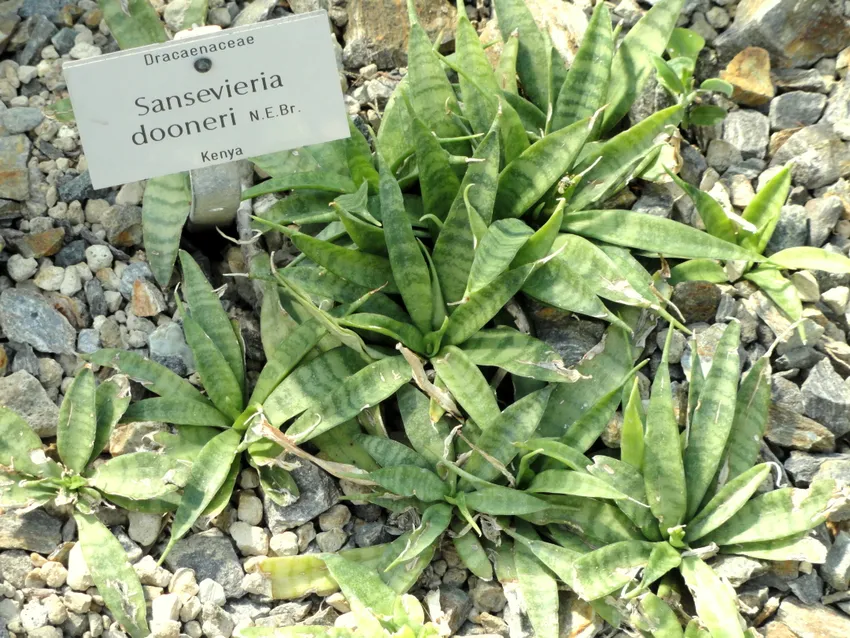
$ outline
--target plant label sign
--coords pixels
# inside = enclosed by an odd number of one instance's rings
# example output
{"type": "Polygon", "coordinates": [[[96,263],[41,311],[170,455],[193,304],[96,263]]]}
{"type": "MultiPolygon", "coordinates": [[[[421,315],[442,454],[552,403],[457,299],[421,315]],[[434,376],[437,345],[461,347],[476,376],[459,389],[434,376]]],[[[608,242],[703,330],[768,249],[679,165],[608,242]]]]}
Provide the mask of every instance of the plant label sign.
{"type": "Polygon", "coordinates": [[[139,48],[65,64],[64,73],[94,188],[100,188],[349,137],[349,129],[326,12],[319,11],[139,48]]]}

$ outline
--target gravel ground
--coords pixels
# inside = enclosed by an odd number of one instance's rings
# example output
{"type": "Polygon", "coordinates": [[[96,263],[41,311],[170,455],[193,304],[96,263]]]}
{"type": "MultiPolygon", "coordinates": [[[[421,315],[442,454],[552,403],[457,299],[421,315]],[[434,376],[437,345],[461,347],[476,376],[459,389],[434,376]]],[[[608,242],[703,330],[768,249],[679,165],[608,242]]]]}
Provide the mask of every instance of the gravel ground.
{"type": "MultiPolygon", "coordinates": [[[[142,250],[141,210],[144,182],[96,192],[91,186],[76,127],[45,117],[43,108],[65,94],[61,63],[117,51],[94,0],[8,0],[0,2],[0,241],[0,403],[22,414],[49,446],[55,436],[58,404],[84,354],[105,346],[138,350],[191,380],[194,370],[171,293],[156,286],[142,250]]],[[[692,144],[683,143],[683,177],[740,211],[779,167],[794,158],[794,186],[767,252],[808,244],[847,255],[850,243],[850,0],[688,0],[681,24],[699,32],[710,44],[699,60],[699,77],[721,76],[737,86],[725,124],[697,131],[692,144]]],[[[264,498],[254,469],[243,470],[229,508],[176,545],[162,568],[155,565],[164,521],[159,516],[107,509],[100,514],[124,545],[148,593],[155,637],[231,636],[238,627],[331,623],[348,609],[341,595],[288,602],[270,600],[268,585],[256,568],[259,558],[363,547],[389,541],[413,525],[410,517],[389,515],[378,507],[339,502],[352,489],[306,463],[293,473],[302,495],[295,504],[283,508],[264,498]]],[[[785,480],[800,487],[823,475],[850,486],[850,345],[850,276],[801,271],[792,278],[806,304],[807,339],[786,335],[774,352],[773,406],[762,456],[782,466],[785,480]]],[[[21,515],[0,512],[0,637],[125,636],[103,606],[77,549],[74,523],[62,509],[50,508],[21,515]]],[[[843,507],[817,534],[830,551],[824,566],[795,563],[776,564],[730,555],[714,560],[715,569],[739,590],[742,613],[768,638],[847,638],[850,624],[850,506],[843,507]]],[[[337,35],[340,76],[348,111],[377,128],[385,102],[405,71],[404,4],[359,0],[257,0],[252,4],[210,0],[208,22],[226,27],[254,15],[280,16],[326,7],[337,35]]],[[[740,320],[745,362],[759,358],[788,325],[775,306],[753,286],[688,283],[676,287],[673,301],[683,312],[703,359],[710,357],[726,321],[740,320]]],[[[457,635],[531,636],[514,592],[470,575],[447,545],[413,588],[418,596],[439,587],[442,609],[452,611],[457,635]]],[[[262,366],[256,300],[245,280],[223,279],[223,274],[245,271],[241,250],[213,235],[186,234],[184,242],[218,283],[230,282],[222,300],[242,327],[251,371],[262,366]]],[[[602,323],[531,311],[537,334],[557,347],[569,365],[602,338],[602,323]]],[[[638,182],[617,198],[617,205],[698,225],[692,205],[673,188],[638,182]]],[[[591,1],[528,0],[537,15],[559,16],[551,30],[558,49],[570,56],[586,21],[591,1]]],[[[562,592],[561,636],[590,638],[606,629],[587,605],[562,592]]],[[[168,428],[160,422],[119,425],[108,445],[110,456],[155,448],[154,435],[168,428]]],[[[433,36],[454,21],[454,8],[443,0],[420,0],[423,22],[433,36]]],[[[682,389],[693,343],[678,335],[670,358],[675,388],[682,389]]],[[[633,25],[654,0],[624,0],[608,3],[626,28],[633,25]]],[[[641,119],[666,99],[661,89],[649,89],[633,108],[631,118],[641,119]]],[[[645,392],[659,358],[664,332],[648,338],[645,392]]],[[[477,0],[465,6],[471,20],[489,31],[490,0],[477,0]]],[[[171,25],[184,0],[153,0],[171,25]]],[[[619,421],[615,417],[602,439],[607,447],[619,446],[619,421]]],[[[443,32],[443,45],[452,48],[452,28],[443,32]]]]}

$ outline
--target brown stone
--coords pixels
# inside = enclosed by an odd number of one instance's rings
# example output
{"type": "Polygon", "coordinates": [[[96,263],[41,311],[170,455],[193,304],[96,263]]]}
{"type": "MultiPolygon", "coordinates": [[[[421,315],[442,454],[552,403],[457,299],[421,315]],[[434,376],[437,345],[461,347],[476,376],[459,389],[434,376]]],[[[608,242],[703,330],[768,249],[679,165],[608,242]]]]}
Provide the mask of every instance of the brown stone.
{"type": "Polygon", "coordinates": [[[27,166],[31,144],[27,135],[12,135],[10,136],[0,137],[0,199],[7,199],[19,201],[25,201],[29,196],[29,172],[27,166]]]}
{"type": "Polygon", "coordinates": [[[65,234],[65,230],[61,227],[57,227],[38,233],[26,235],[17,241],[16,244],[18,251],[23,257],[39,259],[43,257],[48,257],[56,254],[63,246],[65,234]]]}
{"type": "Polygon", "coordinates": [[[764,634],[765,638],[798,638],[798,636],[783,623],[774,621],[764,627],[764,634]]]}
{"type": "MultiPolygon", "coordinates": [[[[373,62],[381,69],[389,69],[407,65],[407,44],[409,29],[406,0],[361,0],[348,3],[348,22],[345,33],[345,46],[343,50],[343,63],[348,70],[356,70],[373,62]]],[[[420,23],[432,40],[442,32],[441,48],[453,44],[456,15],[456,8],[444,0],[414,0],[420,23]]]]}
{"type": "Polygon", "coordinates": [[[149,281],[144,279],[138,279],[133,282],[133,287],[131,303],[131,308],[134,314],[139,317],[153,317],[163,312],[167,307],[163,295],[156,285],[149,281]]]}
{"type": "Polygon", "coordinates": [[[732,99],[737,103],[748,106],[757,106],[767,103],[776,94],[771,78],[770,56],[766,50],[758,47],[748,47],[735,56],[730,62],[725,70],[720,73],[720,78],[733,85],[734,89],[732,99]]]}
{"type": "Polygon", "coordinates": [[[720,289],[715,284],[704,281],[686,281],[678,284],[674,287],[672,302],[679,310],[687,323],[698,322],[713,322],[721,297],[720,289]]]}

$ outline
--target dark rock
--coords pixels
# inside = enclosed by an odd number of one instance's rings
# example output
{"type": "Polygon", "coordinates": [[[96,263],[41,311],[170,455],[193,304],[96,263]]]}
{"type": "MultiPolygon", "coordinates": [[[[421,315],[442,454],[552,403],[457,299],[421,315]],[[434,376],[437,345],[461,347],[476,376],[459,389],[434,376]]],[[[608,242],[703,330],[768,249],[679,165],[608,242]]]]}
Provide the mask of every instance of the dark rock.
{"type": "Polygon", "coordinates": [[[680,150],[683,162],[680,172],[682,179],[691,184],[698,186],[708,166],[706,159],[697,147],[683,141],[680,150]]]}
{"type": "Polygon", "coordinates": [[[653,216],[669,218],[672,213],[674,205],[673,198],[665,188],[659,187],[649,184],[632,208],[633,211],[651,215],[653,216]]]}
{"type": "Polygon", "coordinates": [[[448,586],[440,586],[440,607],[448,619],[450,629],[453,634],[466,621],[467,617],[472,609],[473,603],[468,594],[464,591],[456,587],[448,586]]]}
{"type": "Polygon", "coordinates": [[[672,302],[681,312],[686,323],[709,322],[714,321],[721,296],[721,291],[717,285],[702,281],[690,281],[677,284],[674,288],[672,302]]]}
{"type": "Polygon", "coordinates": [[[21,549],[44,554],[48,554],[54,550],[61,541],[61,521],[49,515],[42,509],[37,509],[23,514],[7,513],[0,517],[0,548],[9,549],[21,549]]]}
{"type": "Polygon", "coordinates": [[[172,572],[181,567],[193,569],[198,583],[208,578],[214,580],[222,586],[228,598],[238,598],[245,594],[241,584],[245,573],[229,538],[215,528],[183,539],[176,544],[166,558],[165,565],[172,572]]]}
{"type": "Polygon", "coordinates": [[[825,426],[838,437],[850,432],[850,389],[845,385],[841,376],[837,374],[828,359],[824,359],[811,370],[808,377],[801,387],[804,401],[804,414],[825,426]]]}
{"type": "Polygon", "coordinates": [[[27,19],[29,32],[29,36],[24,47],[18,51],[16,60],[19,65],[32,65],[39,61],[41,50],[48,44],[50,40],[57,32],[57,28],[43,14],[37,13],[27,19]]]}
{"type": "Polygon", "coordinates": [[[359,547],[370,547],[391,541],[392,537],[386,529],[384,523],[377,521],[375,522],[368,522],[355,527],[353,536],[355,544],[359,547]]]}
{"type": "Polygon", "coordinates": [[[62,179],[59,180],[58,189],[58,194],[61,201],[69,203],[73,201],[83,201],[89,199],[101,199],[106,197],[109,193],[111,189],[105,189],[95,190],[92,185],[88,170],[76,176],[67,175],[62,179]]]}
{"type": "Polygon", "coordinates": [[[298,499],[292,504],[287,506],[279,506],[264,494],[264,502],[269,528],[273,534],[278,534],[308,522],[334,505],[339,501],[340,492],[331,476],[313,464],[305,460],[299,460],[300,465],[291,471],[292,478],[295,480],[300,492],[298,499]]]}
{"type": "Polygon", "coordinates": [[[813,569],[809,574],[804,574],[789,583],[790,590],[804,603],[810,605],[819,603],[823,594],[823,581],[816,570],[813,569]]]}
{"type": "Polygon", "coordinates": [[[84,290],[89,309],[89,313],[92,318],[100,315],[104,316],[108,314],[108,308],[102,285],[97,278],[93,278],[85,283],[84,290]]]}
{"type": "Polygon", "coordinates": [[[51,38],[51,42],[56,50],[61,55],[67,54],[74,46],[77,33],[75,30],[69,27],[61,28],[56,35],[51,38]]]}
{"type": "Polygon", "coordinates": [[[58,354],[73,354],[76,337],[75,331],[66,318],[40,295],[13,289],[6,289],[0,296],[0,324],[6,337],[11,340],[30,344],[36,351],[58,354]]]}
{"type": "Polygon", "coordinates": [[[64,246],[57,254],[54,260],[54,265],[62,267],[66,267],[78,264],[85,260],[85,250],[87,246],[85,240],[75,240],[64,246]]]}
{"type": "Polygon", "coordinates": [[[600,342],[604,333],[606,324],[601,322],[579,318],[573,314],[529,300],[527,307],[528,318],[533,327],[533,333],[540,339],[544,341],[559,353],[567,366],[574,365],[584,357],[586,353],[600,342]]]}
{"type": "Polygon", "coordinates": [[[787,350],[783,354],[776,358],[775,365],[776,370],[783,371],[798,369],[807,369],[812,367],[825,358],[825,355],[811,347],[806,346],[787,350]]]}

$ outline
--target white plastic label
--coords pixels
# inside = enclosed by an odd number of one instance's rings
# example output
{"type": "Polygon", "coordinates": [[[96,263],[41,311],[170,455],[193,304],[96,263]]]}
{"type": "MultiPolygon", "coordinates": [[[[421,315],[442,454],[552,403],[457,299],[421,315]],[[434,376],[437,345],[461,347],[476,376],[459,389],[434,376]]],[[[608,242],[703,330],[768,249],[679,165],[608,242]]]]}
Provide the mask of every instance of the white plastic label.
{"type": "Polygon", "coordinates": [[[139,48],[66,64],[64,73],[94,188],[101,188],[348,137],[348,124],[326,12],[319,11],[139,48]]]}

